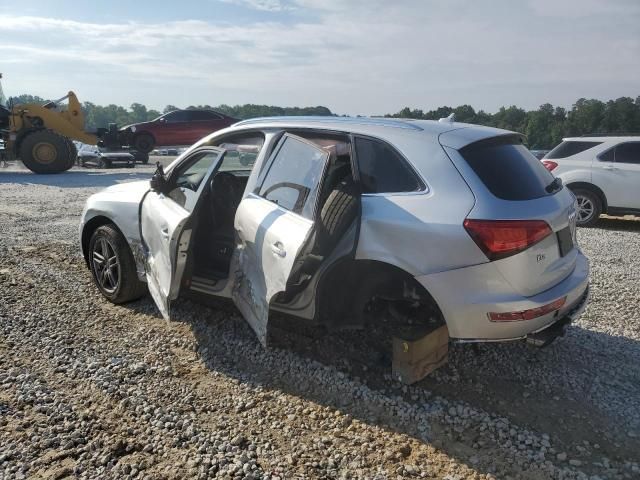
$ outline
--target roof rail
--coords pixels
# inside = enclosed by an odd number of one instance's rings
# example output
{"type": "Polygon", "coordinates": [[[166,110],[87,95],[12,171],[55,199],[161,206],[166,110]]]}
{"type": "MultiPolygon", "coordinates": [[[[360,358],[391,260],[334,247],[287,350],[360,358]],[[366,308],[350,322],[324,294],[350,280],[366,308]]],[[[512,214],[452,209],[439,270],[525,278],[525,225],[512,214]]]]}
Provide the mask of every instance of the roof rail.
{"type": "Polygon", "coordinates": [[[250,124],[271,122],[276,123],[282,123],[296,121],[312,122],[345,123],[368,125],[375,125],[409,129],[423,131],[423,128],[416,124],[406,120],[386,118],[358,117],[318,116],[279,116],[275,117],[260,117],[251,119],[243,120],[233,125],[235,126],[250,125],[250,124]]]}
{"type": "Polygon", "coordinates": [[[631,133],[625,132],[617,133],[613,133],[609,132],[611,133],[598,133],[584,134],[580,136],[583,137],[614,137],[635,136],[640,136],[640,133],[631,133]]]}

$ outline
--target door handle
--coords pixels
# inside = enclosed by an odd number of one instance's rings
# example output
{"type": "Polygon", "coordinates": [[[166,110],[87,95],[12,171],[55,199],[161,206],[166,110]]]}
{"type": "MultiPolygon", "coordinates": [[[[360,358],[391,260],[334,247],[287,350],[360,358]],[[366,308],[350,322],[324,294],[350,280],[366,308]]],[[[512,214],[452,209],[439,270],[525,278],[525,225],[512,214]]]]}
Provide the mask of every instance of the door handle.
{"type": "Polygon", "coordinates": [[[614,166],[606,165],[608,166],[604,166],[603,169],[611,171],[615,171],[620,169],[619,168],[614,166]]]}
{"type": "Polygon", "coordinates": [[[271,246],[271,249],[274,254],[282,258],[286,257],[286,252],[283,247],[284,247],[282,243],[278,241],[271,246]]]}

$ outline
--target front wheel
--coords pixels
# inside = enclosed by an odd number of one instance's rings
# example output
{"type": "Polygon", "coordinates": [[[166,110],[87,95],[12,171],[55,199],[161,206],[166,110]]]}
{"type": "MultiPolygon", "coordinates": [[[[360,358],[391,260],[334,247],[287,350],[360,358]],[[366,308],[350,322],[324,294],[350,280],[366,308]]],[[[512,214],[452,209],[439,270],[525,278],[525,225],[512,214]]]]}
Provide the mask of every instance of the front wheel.
{"type": "Polygon", "coordinates": [[[71,143],[68,139],[50,130],[45,129],[41,129],[28,134],[25,136],[20,145],[19,153],[22,161],[26,167],[36,173],[43,174],[53,174],[62,172],[71,168],[75,159],[75,145],[73,150],[70,145],[71,143]]]}
{"type": "Polygon", "coordinates": [[[140,298],[146,292],[146,285],[138,279],[135,262],[128,244],[122,234],[112,225],[107,224],[96,229],[89,242],[89,261],[94,280],[100,291],[110,302],[117,304],[123,303],[140,298]]]}
{"type": "Polygon", "coordinates": [[[135,137],[134,142],[134,148],[139,151],[143,153],[148,153],[152,151],[155,145],[154,137],[149,134],[145,133],[141,133],[135,137]]]}
{"type": "Polygon", "coordinates": [[[597,194],[590,190],[584,189],[575,189],[573,192],[577,201],[577,225],[583,227],[588,227],[593,226],[597,222],[602,211],[602,202],[597,194]]]}

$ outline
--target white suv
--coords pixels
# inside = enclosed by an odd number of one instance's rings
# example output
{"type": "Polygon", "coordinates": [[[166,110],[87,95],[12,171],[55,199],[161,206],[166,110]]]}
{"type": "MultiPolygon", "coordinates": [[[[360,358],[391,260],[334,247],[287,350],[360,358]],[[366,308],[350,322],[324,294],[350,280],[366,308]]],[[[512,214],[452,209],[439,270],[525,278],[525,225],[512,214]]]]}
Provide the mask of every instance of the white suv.
{"type": "Polygon", "coordinates": [[[543,162],[550,171],[572,190],[577,199],[578,215],[577,223],[581,226],[591,226],[597,222],[600,214],[621,215],[640,215],[640,136],[585,136],[574,138],[567,138],[544,157],[543,162]]]}

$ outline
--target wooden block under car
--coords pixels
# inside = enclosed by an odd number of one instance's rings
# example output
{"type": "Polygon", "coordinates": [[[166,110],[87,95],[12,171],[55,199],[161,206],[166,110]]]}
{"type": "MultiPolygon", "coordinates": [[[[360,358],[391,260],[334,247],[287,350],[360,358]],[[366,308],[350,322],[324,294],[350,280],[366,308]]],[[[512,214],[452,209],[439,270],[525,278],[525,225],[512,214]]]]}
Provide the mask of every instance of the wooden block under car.
{"type": "Polygon", "coordinates": [[[392,372],[394,377],[403,383],[410,384],[417,382],[447,362],[449,338],[447,326],[443,325],[421,336],[411,335],[402,335],[408,338],[393,337],[393,351],[392,372]]]}

